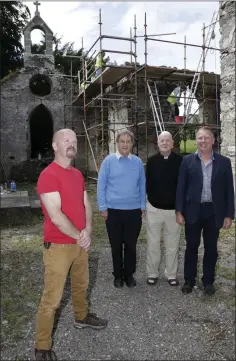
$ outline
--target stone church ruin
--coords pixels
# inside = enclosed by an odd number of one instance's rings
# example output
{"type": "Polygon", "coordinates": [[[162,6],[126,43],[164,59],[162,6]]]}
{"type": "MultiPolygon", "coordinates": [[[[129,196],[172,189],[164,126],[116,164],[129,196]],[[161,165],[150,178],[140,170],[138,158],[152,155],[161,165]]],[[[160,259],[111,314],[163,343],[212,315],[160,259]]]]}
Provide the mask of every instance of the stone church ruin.
{"type": "MultiPolygon", "coordinates": [[[[205,29],[205,42],[202,46],[202,53],[198,69],[190,72],[185,65],[183,69],[172,68],[161,65],[148,66],[148,44],[152,41],[158,41],[147,34],[147,21],[145,13],[144,39],[145,43],[145,63],[141,65],[137,62],[137,28],[136,19],[134,15],[133,34],[126,38],[102,34],[101,10],[99,14],[99,36],[94,44],[82,58],[82,67],[78,74],[78,85],[55,68],[53,52],[53,32],[41,17],[37,6],[35,14],[24,30],[24,67],[2,80],[1,91],[1,182],[13,179],[17,181],[36,181],[41,170],[53,160],[53,154],[51,145],[53,133],[57,130],[65,127],[74,129],[78,137],[78,153],[75,165],[88,177],[96,179],[100,164],[106,155],[115,150],[115,135],[120,128],[127,128],[134,132],[135,136],[134,152],[139,155],[145,164],[147,157],[156,152],[156,143],[157,133],[164,129],[172,132],[175,140],[175,150],[179,151],[180,141],[194,135],[195,129],[203,124],[211,126],[216,136],[215,150],[230,157],[235,168],[235,1],[219,1],[219,12],[214,13],[211,22],[205,29]],[[121,65],[109,62],[99,64],[98,59],[115,51],[103,49],[102,40],[111,38],[115,42],[130,42],[130,51],[122,52],[126,61],[121,65]],[[220,51],[221,57],[221,75],[205,72],[205,59],[209,50],[220,51]],[[171,116],[167,98],[176,87],[181,87],[182,114],[178,117],[171,116]],[[39,29],[45,33],[46,48],[44,54],[32,54],[31,33],[34,29],[39,29]],[[215,49],[212,41],[215,24],[219,21],[221,34],[220,49],[215,49]],[[97,55],[93,53],[95,44],[101,44],[97,55]],[[90,73],[88,61],[94,65],[90,73]]],[[[197,45],[183,43],[183,47],[197,45]]]]}

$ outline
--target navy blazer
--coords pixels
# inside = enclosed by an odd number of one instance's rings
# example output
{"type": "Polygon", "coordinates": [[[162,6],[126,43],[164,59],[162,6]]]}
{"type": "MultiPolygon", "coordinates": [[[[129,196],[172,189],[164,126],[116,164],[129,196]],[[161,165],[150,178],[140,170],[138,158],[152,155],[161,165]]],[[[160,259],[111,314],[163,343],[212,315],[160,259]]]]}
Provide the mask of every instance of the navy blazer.
{"type": "MultiPolygon", "coordinates": [[[[203,176],[201,164],[201,161],[196,153],[193,153],[184,157],[179,172],[176,199],[176,212],[181,212],[185,218],[186,222],[191,224],[196,222],[199,216],[203,183],[203,176]]],[[[234,214],[235,214],[233,177],[230,159],[217,153],[213,153],[214,157],[213,162],[211,184],[212,199],[216,223],[216,228],[222,228],[225,216],[234,219],[234,214]]]]}

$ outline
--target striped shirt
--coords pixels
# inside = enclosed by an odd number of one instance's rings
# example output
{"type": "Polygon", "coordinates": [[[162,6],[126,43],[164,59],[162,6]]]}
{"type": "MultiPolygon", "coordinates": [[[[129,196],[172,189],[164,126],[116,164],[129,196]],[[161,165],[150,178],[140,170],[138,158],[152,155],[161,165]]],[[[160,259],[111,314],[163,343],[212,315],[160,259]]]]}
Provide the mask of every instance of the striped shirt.
{"type": "Polygon", "coordinates": [[[197,150],[196,153],[201,161],[202,172],[203,176],[203,186],[201,198],[201,203],[206,202],[212,202],[211,182],[212,173],[213,161],[214,159],[213,152],[211,158],[208,162],[209,163],[205,164],[201,157],[200,153],[197,150]]]}

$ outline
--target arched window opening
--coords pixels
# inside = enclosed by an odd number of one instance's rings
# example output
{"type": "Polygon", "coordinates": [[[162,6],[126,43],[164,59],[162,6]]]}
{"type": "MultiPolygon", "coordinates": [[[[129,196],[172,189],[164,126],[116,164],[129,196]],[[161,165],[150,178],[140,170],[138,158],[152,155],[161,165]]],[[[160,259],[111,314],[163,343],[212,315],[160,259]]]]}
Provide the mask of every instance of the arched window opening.
{"type": "Polygon", "coordinates": [[[45,54],[46,52],[46,37],[44,31],[40,30],[42,29],[35,28],[31,33],[31,53],[34,54],[45,54]]]}
{"type": "Polygon", "coordinates": [[[41,104],[34,109],[31,114],[30,119],[30,129],[31,151],[31,159],[40,158],[51,158],[53,155],[52,147],[53,127],[53,120],[51,114],[45,106],[41,104]]]}

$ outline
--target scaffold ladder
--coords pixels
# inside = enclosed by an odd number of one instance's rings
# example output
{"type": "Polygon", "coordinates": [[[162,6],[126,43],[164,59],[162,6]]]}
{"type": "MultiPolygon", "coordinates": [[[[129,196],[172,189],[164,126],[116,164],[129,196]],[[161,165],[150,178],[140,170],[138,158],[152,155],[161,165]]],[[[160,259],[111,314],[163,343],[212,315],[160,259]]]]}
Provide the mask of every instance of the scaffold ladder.
{"type": "Polygon", "coordinates": [[[201,54],[196,72],[194,75],[191,85],[189,96],[184,113],[185,121],[185,123],[187,123],[191,110],[193,101],[197,90],[200,79],[201,73],[203,70],[203,66],[207,53],[209,49],[210,43],[213,37],[216,24],[218,20],[219,11],[214,11],[212,19],[210,25],[209,25],[205,43],[206,48],[205,53],[203,51],[201,54]]]}
{"type": "Polygon", "coordinates": [[[155,81],[153,86],[150,85],[149,81],[147,81],[147,85],[150,101],[150,103],[152,110],[154,121],[156,132],[157,138],[158,136],[158,125],[159,127],[159,131],[161,132],[165,130],[161,107],[157,87],[157,85],[155,81]]]}

